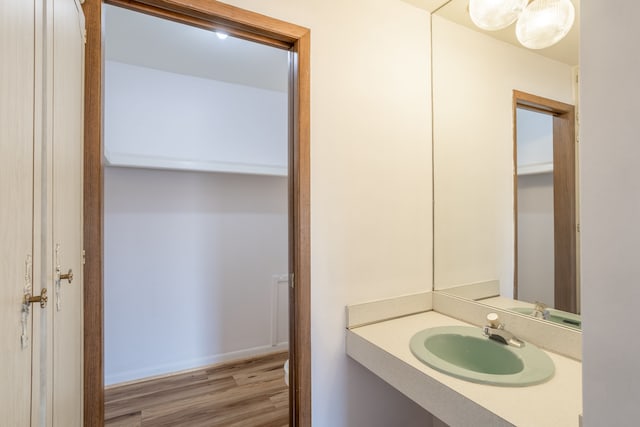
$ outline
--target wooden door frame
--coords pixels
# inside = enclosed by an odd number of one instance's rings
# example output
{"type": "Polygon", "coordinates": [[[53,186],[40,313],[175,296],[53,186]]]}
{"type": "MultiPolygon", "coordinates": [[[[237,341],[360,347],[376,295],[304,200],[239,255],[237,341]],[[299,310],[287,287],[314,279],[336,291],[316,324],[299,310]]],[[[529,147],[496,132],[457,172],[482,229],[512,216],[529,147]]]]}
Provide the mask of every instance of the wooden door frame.
{"type": "MultiPolygon", "coordinates": [[[[310,31],[302,27],[212,0],[107,0],[103,2],[210,30],[219,29],[237,37],[285,49],[291,51],[289,118],[289,268],[294,275],[289,293],[290,385],[289,402],[290,426],[311,426],[310,268],[310,31]]],[[[83,5],[86,21],[87,34],[85,76],[84,231],[84,247],[86,258],[84,273],[84,426],[100,426],[104,424],[103,321],[103,100],[102,0],[86,0],[83,5]]]]}
{"type": "Polygon", "coordinates": [[[514,298],[518,298],[518,224],[517,193],[518,184],[517,165],[517,107],[553,116],[553,147],[554,217],[554,307],[561,310],[577,313],[578,304],[577,297],[577,261],[576,166],[575,109],[572,105],[515,90],[513,90],[513,105],[514,201],[514,298]]]}

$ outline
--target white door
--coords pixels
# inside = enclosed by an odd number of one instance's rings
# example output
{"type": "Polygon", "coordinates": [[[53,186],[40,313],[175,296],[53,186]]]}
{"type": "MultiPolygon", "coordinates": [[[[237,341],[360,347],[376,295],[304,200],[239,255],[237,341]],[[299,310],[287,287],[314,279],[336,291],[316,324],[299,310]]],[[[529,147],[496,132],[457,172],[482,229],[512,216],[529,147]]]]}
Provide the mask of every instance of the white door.
{"type": "Polygon", "coordinates": [[[0,5],[0,426],[28,426],[31,422],[31,389],[33,312],[42,308],[34,304],[23,317],[23,301],[25,291],[33,291],[32,279],[33,275],[33,226],[34,97],[34,70],[35,16],[34,1],[18,0],[1,0],[0,5]]]}
{"type": "Polygon", "coordinates": [[[53,399],[53,427],[73,427],[82,425],[83,358],[82,353],[83,338],[82,245],[83,140],[84,34],[84,20],[80,6],[76,0],[53,0],[53,121],[52,158],[53,184],[52,189],[53,241],[53,275],[54,279],[50,309],[53,314],[53,367],[52,371],[53,399]]]}

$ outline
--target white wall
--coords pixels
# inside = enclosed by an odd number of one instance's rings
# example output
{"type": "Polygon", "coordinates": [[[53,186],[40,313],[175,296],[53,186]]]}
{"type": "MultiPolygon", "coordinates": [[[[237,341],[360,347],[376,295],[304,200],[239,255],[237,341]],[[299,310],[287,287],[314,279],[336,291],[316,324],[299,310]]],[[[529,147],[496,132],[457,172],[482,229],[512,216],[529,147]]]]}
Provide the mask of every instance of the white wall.
{"type": "Polygon", "coordinates": [[[517,167],[535,164],[549,163],[553,163],[553,116],[546,114],[532,111],[521,108],[516,108],[517,132],[517,167]]]}
{"type": "Polygon", "coordinates": [[[573,93],[570,66],[543,57],[531,51],[513,46],[446,20],[438,16],[433,17],[433,40],[435,195],[435,288],[441,289],[467,283],[499,279],[501,284],[501,295],[512,296],[514,267],[513,130],[512,93],[514,89],[572,104],[573,93]]]}
{"type": "MultiPolygon", "coordinates": [[[[272,301],[273,275],[286,274],[288,270],[287,245],[287,179],[279,177],[117,168],[105,168],[105,268],[105,375],[107,384],[191,368],[234,358],[272,351],[272,301]]],[[[277,342],[286,344],[288,338],[286,296],[286,285],[280,288],[279,327],[277,342]]]]}
{"type": "Polygon", "coordinates": [[[429,71],[429,13],[399,0],[271,0],[234,0],[229,3],[311,28],[311,274],[312,406],[313,426],[424,426],[431,422],[421,409],[345,355],[345,305],[431,289],[431,169],[429,71]]]}
{"type": "Polygon", "coordinates": [[[234,165],[238,168],[261,167],[267,172],[286,174],[288,130],[287,125],[288,97],[286,92],[274,91],[162,71],[107,60],[105,67],[105,150],[108,159],[116,163],[132,158],[134,162],[168,162],[194,167],[211,165],[212,169],[234,165]]]}
{"type": "MultiPolygon", "coordinates": [[[[518,236],[518,299],[531,302],[540,301],[553,308],[555,299],[554,224],[553,172],[525,175],[519,173],[517,182],[518,236]]],[[[517,167],[535,164],[553,164],[553,116],[519,108],[516,110],[517,152],[517,167]]]]}
{"type": "Polygon", "coordinates": [[[554,238],[553,172],[538,174],[518,176],[518,300],[531,302],[540,301],[553,308],[555,299],[554,238]]]}
{"type": "MultiPolygon", "coordinates": [[[[287,183],[285,177],[204,174],[109,168],[105,176],[105,380],[107,384],[121,382],[253,355],[287,347],[286,302],[287,286],[273,277],[287,274],[287,183]]],[[[199,168],[219,170],[248,170],[287,175],[287,94],[120,63],[108,60],[105,65],[105,155],[111,162],[157,167],[199,168]]]]}
{"type": "Polygon", "coordinates": [[[583,348],[583,391],[584,423],[585,427],[638,425],[638,387],[640,383],[638,324],[638,302],[640,298],[638,248],[640,237],[640,170],[637,165],[640,154],[637,124],[640,108],[637,79],[640,74],[640,57],[635,53],[640,35],[637,18],[640,13],[640,4],[636,2],[583,2],[581,17],[581,126],[580,131],[581,193],[583,348]]]}

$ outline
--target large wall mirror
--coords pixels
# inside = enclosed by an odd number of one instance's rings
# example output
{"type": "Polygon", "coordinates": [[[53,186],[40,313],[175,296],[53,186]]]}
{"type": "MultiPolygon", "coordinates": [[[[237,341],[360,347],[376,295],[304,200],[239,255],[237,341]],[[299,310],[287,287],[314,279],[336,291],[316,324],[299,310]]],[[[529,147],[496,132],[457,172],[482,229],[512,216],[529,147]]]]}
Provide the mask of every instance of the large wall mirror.
{"type": "Polygon", "coordinates": [[[520,45],[516,39],[513,25],[496,32],[486,32],[476,27],[468,15],[468,0],[452,0],[435,12],[432,18],[434,197],[434,290],[480,299],[485,303],[546,319],[573,328],[580,328],[578,228],[576,116],[578,71],[579,1],[573,0],[576,16],[574,27],[564,39],[552,47],[540,50],[530,50],[520,45]]]}

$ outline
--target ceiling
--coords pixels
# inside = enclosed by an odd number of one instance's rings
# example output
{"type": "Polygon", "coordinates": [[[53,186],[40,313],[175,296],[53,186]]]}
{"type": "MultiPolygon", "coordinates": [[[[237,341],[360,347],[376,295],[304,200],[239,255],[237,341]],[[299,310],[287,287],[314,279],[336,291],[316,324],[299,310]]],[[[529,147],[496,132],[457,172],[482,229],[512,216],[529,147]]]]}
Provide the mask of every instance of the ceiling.
{"type": "Polygon", "coordinates": [[[288,51],[232,37],[222,40],[213,32],[113,6],[104,5],[105,37],[105,59],[171,72],[250,86],[270,90],[286,92],[288,85],[288,51]]]}
{"type": "MultiPolygon", "coordinates": [[[[286,92],[288,85],[288,51],[232,37],[220,41],[214,32],[150,16],[114,6],[104,5],[105,33],[105,59],[182,74],[190,75],[271,90],[286,92]]],[[[411,0],[402,0],[413,5],[436,13],[452,21],[520,47],[515,37],[514,25],[496,32],[487,32],[479,29],[472,23],[467,12],[468,0],[411,0]]],[[[576,8],[576,20],[574,26],[565,39],[549,48],[534,52],[571,65],[578,65],[579,25],[580,5],[578,0],[572,0],[576,8]]]]}
{"type": "Polygon", "coordinates": [[[448,2],[448,0],[401,0],[405,2],[426,10],[432,12],[444,4],[448,2]]]}
{"type": "MultiPolygon", "coordinates": [[[[489,32],[482,30],[473,24],[469,16],[468,9],[469,0],[452,0],[439,9],[436,14],[449,20],[490,36],[525,49],[517,40],[515,34],[515,25],[512,25],[502,30],[489,32]]],[[[580,0],[571,0],[575,7],[576,15],[575,21],[572,28],[565,38],[555,45],[545,49],[531,51],[558,61],[571,65],[579,65],[579,59],[580,7],[580,0]]]]}

